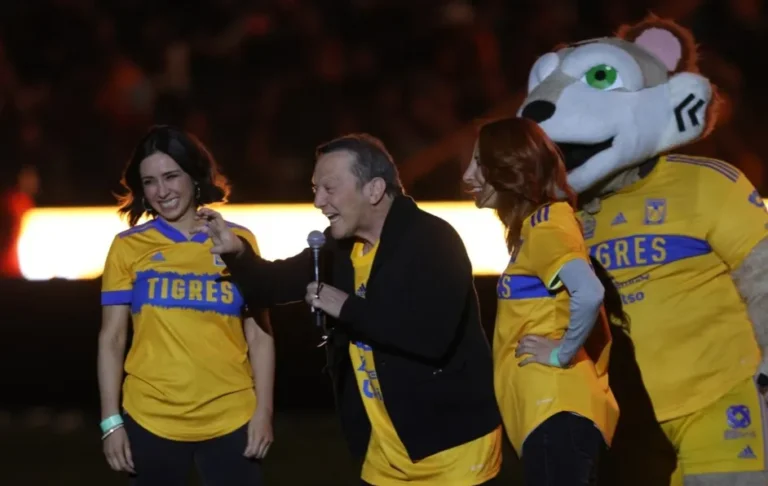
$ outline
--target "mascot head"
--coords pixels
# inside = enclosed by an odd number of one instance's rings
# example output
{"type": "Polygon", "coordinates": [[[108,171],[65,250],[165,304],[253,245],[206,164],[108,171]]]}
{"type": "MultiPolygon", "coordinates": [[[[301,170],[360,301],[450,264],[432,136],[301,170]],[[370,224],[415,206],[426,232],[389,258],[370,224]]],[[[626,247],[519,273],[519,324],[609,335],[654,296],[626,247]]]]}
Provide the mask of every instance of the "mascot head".
{"type": "Polygon", "coordinates": [[[714,127],[717,99],[715,89],[709,80],[699,74],[696,65],[696,46],[690,32],[674,23],[652,16],[636,25],[622,27],[616,36],[584,41],[562,47],[539,58],[529,74],[528,94],[517,115],[535,120],[560,147],[563,152],[571,186],[580,194],[591,189],[602,182],[661,153],[702,138],[714,127]]]}

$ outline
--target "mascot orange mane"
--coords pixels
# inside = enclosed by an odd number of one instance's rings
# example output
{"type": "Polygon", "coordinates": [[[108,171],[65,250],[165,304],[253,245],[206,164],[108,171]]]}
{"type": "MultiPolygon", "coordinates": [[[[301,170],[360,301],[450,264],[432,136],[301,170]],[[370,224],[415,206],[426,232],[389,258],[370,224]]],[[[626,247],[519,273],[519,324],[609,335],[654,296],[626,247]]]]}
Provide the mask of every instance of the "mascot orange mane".
{"type": "Polygon", "coordinates": [[[768,342],[768,212],[755,188],[737,168],[723,161],[671,153],[707,135],[715,125],[719,100],[714,85],[697,70],[696,44],[690,32],[675,23],[652,16],[638,24],[621,28],[616,36],[583,41],[561,47],[540,57],[530,71],[528,93],[517,115],[536,120],[563,151],[571,185],[579,194],[584,235],[592,256],[606,268],[621,294],[644,383],[653,403],[656,419],[678,453],[678,472],[689,485],[737,485],[768,484],[766,461],[766,411],[763,387],[768,387],[768,366],[765,359],[768,342]]]}

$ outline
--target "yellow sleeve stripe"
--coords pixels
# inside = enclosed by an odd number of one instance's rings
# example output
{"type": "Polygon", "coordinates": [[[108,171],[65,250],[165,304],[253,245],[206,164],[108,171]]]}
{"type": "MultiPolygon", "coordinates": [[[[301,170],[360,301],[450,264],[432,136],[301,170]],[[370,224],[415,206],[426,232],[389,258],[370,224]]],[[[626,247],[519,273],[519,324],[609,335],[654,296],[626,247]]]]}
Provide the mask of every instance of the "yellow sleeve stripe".
{"type": "Polygon", "coordinates": [[[556,270],[549,275],[546,281],[548,290],[557,290],[563,285],[559,278],[559,274],[565,264],[576,259],[583,259],[589,261],[583,255],[576,253],[571,253],[564,255],[557,260],[553,266],[556,270]]]}
{"type": "Polygon", "coordinates": [[[562,285],[562,283],[559,278],[559,274],[562,269],[562,264],[557,270],[550,280],[547,284],[547,288],[550,290],[555,290],[559,289],[562,285]]]}

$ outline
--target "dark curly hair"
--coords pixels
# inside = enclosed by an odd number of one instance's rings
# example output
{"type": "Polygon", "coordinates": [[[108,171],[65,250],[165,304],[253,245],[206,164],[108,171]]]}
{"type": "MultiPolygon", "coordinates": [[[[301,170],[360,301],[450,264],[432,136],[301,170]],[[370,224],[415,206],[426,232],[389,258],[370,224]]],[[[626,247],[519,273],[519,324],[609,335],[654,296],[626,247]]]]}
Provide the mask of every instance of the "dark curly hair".
{"type": "Polygon", "coordinates": [[[228,181],[221,173],[215,160],[206,147],[193,135],[178,128],[166,125],[158,125],[152,127],[136,146],[124,169],[121,184],[128,191],[123,195],[117,195],[119,206],[118,212],[123,216],[127,215],[129,224],[133,228],[145,213],[152,215],[153,211],[145,206],[143,187],[140,174],[140,165],[143,160],[158,152],[168,155],[191,177],[198,189],[195,202],[198,206],[218,202],[226,202],[230,189],[228,181]]]}

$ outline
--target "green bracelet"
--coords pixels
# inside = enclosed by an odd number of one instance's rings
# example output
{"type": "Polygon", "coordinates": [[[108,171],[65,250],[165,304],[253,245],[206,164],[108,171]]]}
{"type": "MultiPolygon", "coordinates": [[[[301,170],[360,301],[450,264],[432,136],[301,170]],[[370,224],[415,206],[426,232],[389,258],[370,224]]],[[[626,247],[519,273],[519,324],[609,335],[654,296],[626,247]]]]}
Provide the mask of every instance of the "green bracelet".
{"type": "Polygon", "coordinates": [[[549,364],[552,366],[556,367],[561,368],[562,366],[559,360],[559,354],[560,348],[559,346],[557,347],[551,351],[549,358],[549,364]]]}
{"type": "Polygon", "coordinates": [[[123,424],[123,419],[119,414],[115,414],[101,421],[100,426],[102,433],[105,433],[116,426],[123,424]]]}

